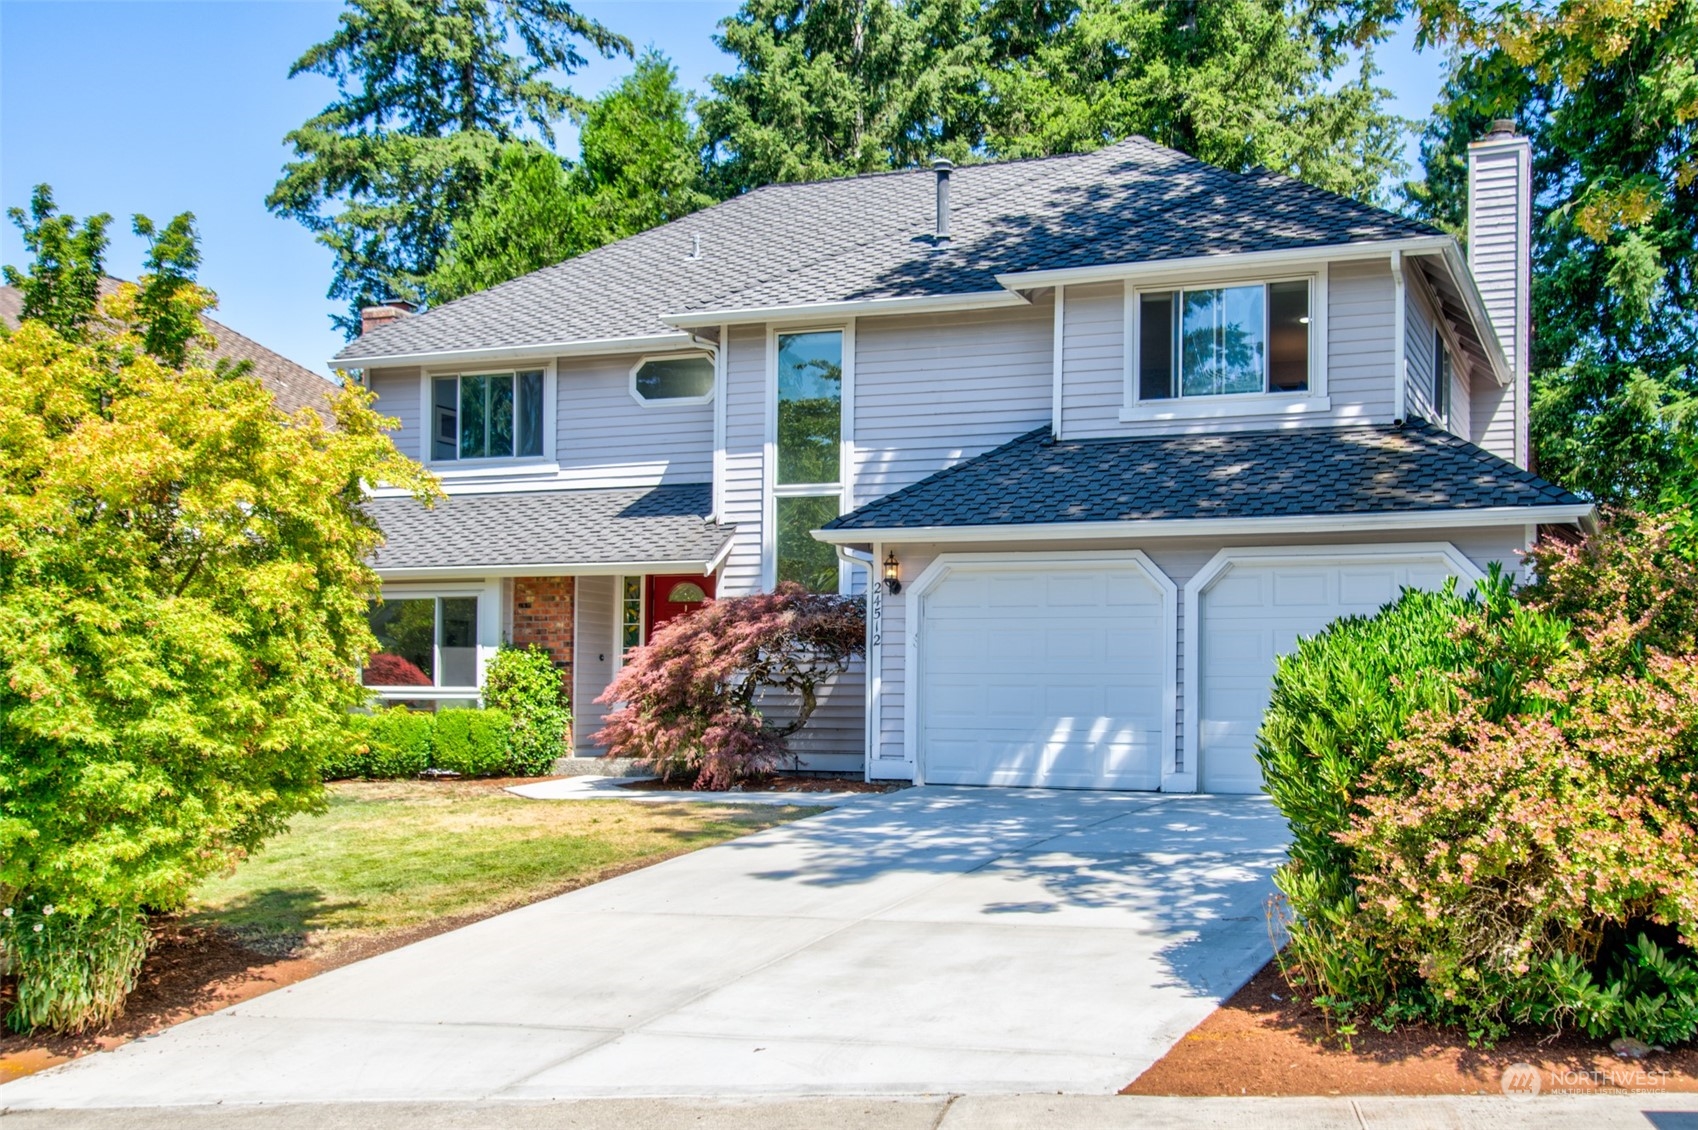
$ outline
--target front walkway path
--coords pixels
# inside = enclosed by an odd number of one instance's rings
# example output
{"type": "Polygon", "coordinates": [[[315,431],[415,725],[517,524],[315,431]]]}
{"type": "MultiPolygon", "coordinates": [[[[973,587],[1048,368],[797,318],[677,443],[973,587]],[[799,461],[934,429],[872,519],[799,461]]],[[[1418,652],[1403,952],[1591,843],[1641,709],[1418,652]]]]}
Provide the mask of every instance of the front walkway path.
{"type": "Polygon", "coordinates": [[[1286,830],[1265,800],[1021,790],[922,788],[867,798],[815,817],[688,855],[348,966],[144,1040],[0,1087],[0,1109],[250,1103],[563,1099],[585,1097],[1060,1092],[1110,1093],[1129,1082],[1269,958],[1263,906],[1286,830]]]}

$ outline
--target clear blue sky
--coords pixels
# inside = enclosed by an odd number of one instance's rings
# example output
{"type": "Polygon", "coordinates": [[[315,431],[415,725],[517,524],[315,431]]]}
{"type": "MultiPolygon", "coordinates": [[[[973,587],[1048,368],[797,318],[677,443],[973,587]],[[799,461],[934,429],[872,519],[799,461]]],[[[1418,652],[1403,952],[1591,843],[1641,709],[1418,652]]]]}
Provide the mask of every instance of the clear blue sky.
{"type": "MultiPolygon", "coordinates": [[[[79,216],[104,211],[115,216],[109,271],[132,278],[140,268],[141,244],[130,232],[128,216],[139,211],[160,222],[185,209],[196,213],[203,239],[203,281],[220,295],[219,320],[318,372],[342,343],[327,321],[336,304],[325,298],[331,256],[298,224],[269,215],[263,202],[288,154],[282,136],[332,100],[334,85],[319,76],[285,77],[294,58],[333,29],[341,4],[335,0],[201,0],[197,2],[0,0],[0,203],[24,207],[34,184],[50,183],[60,208],[79,216]]],[[[736,0],[582,0],[578,7],[643,46],[653,44],[672,58],[686,87],[702,91],[707,76],[730,66],[710,38],[718,21],[736,9],[736,0]]],[[[1407,33],[1380,50],[1385,85],[1397,93],[1396,113],[1419,120],[1429,114],[1440,83],[1440,61],[1433,53],[1417,54],[1407,33]]],[[[592,95],[621,78],[630,62],[595,59],[570,82],[580,94],[592,95]]],[[[0,261],[19,265],[25,257],[17,231],[7,223],[0,232],[0,261]]],[[[576,152],[570,130],[560,138],[564,152],[576,152]]]]}

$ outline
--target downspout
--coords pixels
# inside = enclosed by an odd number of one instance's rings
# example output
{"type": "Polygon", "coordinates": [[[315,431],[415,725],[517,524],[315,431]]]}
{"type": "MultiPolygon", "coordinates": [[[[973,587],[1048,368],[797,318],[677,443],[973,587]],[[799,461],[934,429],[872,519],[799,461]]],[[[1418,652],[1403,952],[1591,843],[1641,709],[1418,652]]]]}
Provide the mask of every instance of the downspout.
{"type": "Polygon", "coordinates": [[[878,637],[878,624],[881,614],[882,592],[875,568],[874,557],[870,554],[864,555],[845,546],[839,545],[834,547],[839,560],[847,566],[863,568],[868,576],[865,593],[866,613],[866,632],[864,670],[864,690],[863,781],[870,781],[870,766],[873,754],[874,714],[875,705],[873,667],[878,637]]]}
{"type": "Polygon", "coordinates": [[[1063,437],[1063,388],[1064,368],[1065,286],[1058,284],[1054,289],[1052,347],[1052,423],[1051,438],[1059,442],[1063,437]]]}
{"type": "Polygon", "coordinates": [[[1401,427],[1407,415],[1407,347],[1406,336],[1407,304],[1406,285],[1402,250],[1393,250],[1391,254],[1391,265],[1394,293],[1394,424],[1401,427]]]}

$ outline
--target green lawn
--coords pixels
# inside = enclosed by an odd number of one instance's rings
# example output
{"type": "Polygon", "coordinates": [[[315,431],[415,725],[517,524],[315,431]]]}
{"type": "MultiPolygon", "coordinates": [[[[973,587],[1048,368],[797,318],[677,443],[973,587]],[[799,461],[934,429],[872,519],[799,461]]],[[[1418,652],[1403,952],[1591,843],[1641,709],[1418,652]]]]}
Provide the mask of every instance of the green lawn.
{"type": "Polygon", "coordinates": [[[534,801],[476,782],[345,782],[331,785],[328,812],[296,818],[289,830],[228,875],[208,882],[197,892],[187,915],[192,923],[232,929],[250,944],[272,953],[300,952],[321,958],[452,920],[469,920],[541,898],[620,870],[764,829],[820,810],[806,807],[765,808],[718,805],[534,801]]]}

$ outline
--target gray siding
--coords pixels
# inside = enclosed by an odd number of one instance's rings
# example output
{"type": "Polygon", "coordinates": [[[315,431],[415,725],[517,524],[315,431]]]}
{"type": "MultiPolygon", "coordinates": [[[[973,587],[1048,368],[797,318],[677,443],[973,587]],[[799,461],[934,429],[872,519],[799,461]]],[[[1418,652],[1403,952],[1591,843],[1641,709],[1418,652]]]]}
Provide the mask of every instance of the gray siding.
{"type": "Polygon", "coordinates": [[[712,480],[713,404],[678,406],[642,406],[630,393],[630,371],[638,356],[558,359],[557,457],[561,479],[576,487],[648,486],[663,483],[704,483],[712,480]]]}
{"type": "Polygon", "coordinates": [[[1471,439],[1482,448],[1512,462],[1517,460],[1517,435],[1514,386],[1500,386],[1489,375],[1482,373],[1472,384],[1470,401],[1471,439]]]}
{"type": "Polygon", "coordinates": [[[1061,435],[1070,438],[1247,430],[1349,423],[1388,422],[1395,417],[1394,328],[1395,291],[1388,261],[1332,264],[1328,272],[1325,345],[1329,410],[1293,416],[1270,413],[1192,419],[1121,421],[1126,353],[1123,288],[1118,284],[1068,287],[1065,296],[1061,435]]]}
{"type": "Polygon", "coordinates": [[[593,702],[610,685],[615,669],[615,655],[618,578],[609,576],[583,576],[576,579],[572,702],[574,753],[587,756],[595,752],[591,738],[601,727],[609,708],[593,702]]]}
{"type": "Polygon", "coordinates": [[[1446,422],[1440,415],[1431,395],[1435,363],[1434,338],[1436,323],[1414,272],[1410,272],[1405,299],[1406,365],[1408,412],[1444,426],[1446,422]]]}
{"type": "Polygon", "coordinates": [[[865,318],[856,322],[855,393],[853,439],[854,456],[851,506],[869,502],[1050,421],[1052,392],[1052,308],[1047,301],[1033,306],[933,316],[865,318]]]}
{"type": "Polygon", "coordinates": [[[420,398],[421,380],[420,369],[414,368],[372,370],[368,376],[369,387],[376,395],[374,409],[381,415],[396,418],[400,425],[391,435],[401,453],[411,458],[422,461],[424,456],[420,398]]]}
{"type": "Polygon", "coordinates": [[[1500,389],[1488,380],[1475,381],[1471,409],[1473,437],[1482,447],[1523,466],[1526,462],[1527,365],[1530,346],[1530,256],[1531,190],[1530,149],[1526,139],[1496,139],[1470,147],[1469,265],[1514,377],[1510,389],[1500,389]]]}
{"type": "Polygon", "coordinates": [[[725,448],[722,521],[736,527],[732,549],[725,565],[719,590],[722,595],[740,595],[760,590],[762,583],[763,476],[766,418],[766,335],[764,326],[730,327],[725,380],[725,448]]]}
{"type": "MultiPolygon", "coordinates": [[[[1485,529],[1417,530],[1398,537],[1382,532],[1348,534],[1272,535],[1226,538],[1163,538],[1146,542],[1044,543],[1044,550],[1142,548],[1181,591],[1179,603],[1176,745],[1174,755],[1183,749],[1184,685],[1188,628],[1184,622],[1183,587],[1220,549],[1262,546],[1333,545],[1344,547],[1402,542],[1421,543],[1450,542],[1480,569],[1497,560],[1516,570],[1526,533],[1522,526],[1485,529]]],[[[907,708],[904,680],[909,657],[906,653],[906,625],[912,598],[906,590],[896,597],[884,597],[880,656],[881,690],[876,741],[869,760],[869,776],[907,779],[911,768],[904,749],[904,712],[907,708]]],[[[955,546],[917,545],[896,547],[905,576],[916,576],[942,552],[1006,551],[1010,546],[990,543],[955,546]]]]}

